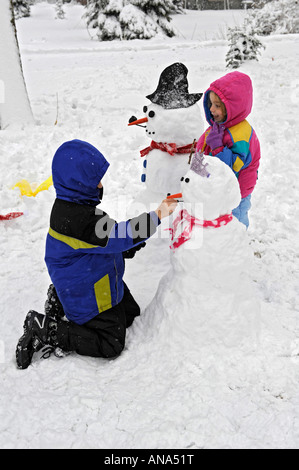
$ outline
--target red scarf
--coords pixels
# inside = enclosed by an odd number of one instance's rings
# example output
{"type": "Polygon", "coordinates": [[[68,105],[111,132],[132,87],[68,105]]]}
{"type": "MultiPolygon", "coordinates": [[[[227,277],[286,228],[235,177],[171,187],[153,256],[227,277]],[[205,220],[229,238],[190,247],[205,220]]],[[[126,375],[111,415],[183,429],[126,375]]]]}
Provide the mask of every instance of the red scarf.
{"type": "Polygon", "coordinates": [[[174,154],[179,153],[190,153],[192,148],[192,146],[196,144],[189,144],[184,146],[176,147],[178,146],[174,143],[158,143],[154,141],[152,141],[149,147],[146,148],[140,151],[141,158],[147,155],[150,151],[154,149],[158,149],[168,153],[173,156],[174,154]]]}
{"type": "Polygon", "coordinates": [[[196,218],[188,213],[186,209],[182,209],[174,221],[172,228],[169,229],[171,233],[171,241],[173,242],[170,248],[174,250],[181,246],[184,243],[191,238],[191,235],[194,225],[206,228],[209,227],[218,228],[223,226],[230,222],[233,218],[232,214],[226,214],[217,218],[213,220],[201,220],[196,218]],[[175,235],[179,225],[183,223],[183,222],[187,222],[187,226],[178,237],[174,240],[175,235]]]}

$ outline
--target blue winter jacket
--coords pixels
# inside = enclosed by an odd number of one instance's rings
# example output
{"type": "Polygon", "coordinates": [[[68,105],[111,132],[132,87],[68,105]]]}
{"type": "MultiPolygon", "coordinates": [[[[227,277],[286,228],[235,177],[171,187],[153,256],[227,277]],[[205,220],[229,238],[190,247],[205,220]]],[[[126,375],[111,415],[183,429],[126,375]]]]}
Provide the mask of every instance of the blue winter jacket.
{"type": "Polygon", "coordinates": [[[67,318],[79,324],[85,323],[100,313],[113,307],[122,300],[124,291],[123,273],[124,269],[123,252],[130,250],[154,234],[160,221],[155,212],[145,213],[132,219],[118,223],[112,219],[103,211],[96,208],[100,201],[101,194],[97,186],[108,169],[109,163],[98,150],[87,142],[74,140],[62,144],[54,155],[52,166],[53,183],[56,191],[56,198],[51,212],[49,233],[47,234],[45,260],[49,274],[57,292],[67,318]]]}

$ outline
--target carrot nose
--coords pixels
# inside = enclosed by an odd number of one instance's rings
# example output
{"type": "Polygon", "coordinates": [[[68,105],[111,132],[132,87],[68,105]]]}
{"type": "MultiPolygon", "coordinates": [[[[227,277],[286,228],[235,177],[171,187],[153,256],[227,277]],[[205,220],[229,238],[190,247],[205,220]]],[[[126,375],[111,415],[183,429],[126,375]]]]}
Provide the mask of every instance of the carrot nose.
{"type": "Polygon", "coordinates": [[[135,125],[143,123],[148,122],[148,118],[146,117],[145,117],[129,123],[128,126],[135,125]]]}
{"type": "Polygon", "coordinates": [[[175,193],[177,194],[168,195],[167,198],[168,199],[175,199],[182,198],[182,193],[175,193]]]}

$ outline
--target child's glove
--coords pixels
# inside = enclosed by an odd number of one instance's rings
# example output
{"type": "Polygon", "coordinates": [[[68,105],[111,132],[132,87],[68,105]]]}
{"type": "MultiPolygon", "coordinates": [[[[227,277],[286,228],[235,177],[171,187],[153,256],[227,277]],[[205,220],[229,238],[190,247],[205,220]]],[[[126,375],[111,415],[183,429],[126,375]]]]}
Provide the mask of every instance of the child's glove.
{"type": "Polygon", "coordinates": [[[136,252],[140,250],[142,248],[146,246],[146,244],[147,243],[143,242],[138,245],[137,246],[123,252],[123,258],[126,259],[131,259],[135,256],[136,252]]]}
{"type": "Polygon", "coordinates": [[[206,139],[206,142],[209,147],[213,150],[214,150],[219,147],[223,147],[223,137],[225,129],[225,126],[221,124],[217,124],[215,121],[211,130],[206,139]]]}

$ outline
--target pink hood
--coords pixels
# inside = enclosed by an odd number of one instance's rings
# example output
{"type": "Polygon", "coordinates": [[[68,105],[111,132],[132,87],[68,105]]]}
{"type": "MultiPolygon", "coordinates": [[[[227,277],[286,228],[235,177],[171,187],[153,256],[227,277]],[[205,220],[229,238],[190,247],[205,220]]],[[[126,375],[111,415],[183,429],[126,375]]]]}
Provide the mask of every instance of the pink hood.
{"type": "Polygon", "coordinates": [[[229,128],[243,121],[250,113],[252,108],[253,96],[252,82],[249,76],[243,73],[236,71],[234,71],[220,78],[213,82],[205,93],[204,100],[204,107],[206,118],[209,124],[212,125],[214,121],[209,108],[209,94],[211,90],[218,95],[226,107],[227,114],[227,118],[224,123],[226,128],[229,128]]]}

